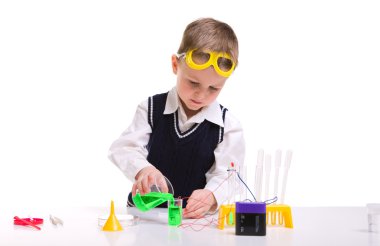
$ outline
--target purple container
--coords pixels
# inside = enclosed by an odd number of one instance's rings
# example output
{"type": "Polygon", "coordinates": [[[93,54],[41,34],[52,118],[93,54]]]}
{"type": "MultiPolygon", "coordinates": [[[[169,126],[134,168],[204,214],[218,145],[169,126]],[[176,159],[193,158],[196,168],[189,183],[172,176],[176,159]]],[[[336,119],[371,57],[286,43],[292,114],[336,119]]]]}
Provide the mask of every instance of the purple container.
{"type": "Polygon", "coordinates": [[[235,235],[245,235],[262,236],[266,236],[266,203],[262,202],[236,202],[235,206],[236,212],[235,216],[236,220],[235,227],[235,235]]]}

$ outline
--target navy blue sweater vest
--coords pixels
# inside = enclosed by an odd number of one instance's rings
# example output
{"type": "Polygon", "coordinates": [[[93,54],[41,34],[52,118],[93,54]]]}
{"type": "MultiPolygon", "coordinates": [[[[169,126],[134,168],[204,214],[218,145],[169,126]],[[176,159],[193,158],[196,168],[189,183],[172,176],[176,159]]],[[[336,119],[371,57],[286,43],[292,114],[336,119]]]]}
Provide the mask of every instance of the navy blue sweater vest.
{"type": "MultiPolygon", "coordinates": [[[[148,154],[147,160],[166,176],[174,187],[174,197],[189,197],[194,190],[204,188],[206,184],[206,174],[215,161],[214,151],[217,146],[223,139],[223,128],[206,120],[199,124],[196,124],[185,132],[181,133],[179,129],[178,120],[178,109],[175,113],[164,115],[165,106],[168,93],[162,93],[149,98],[148,117],[148,121],[152,129],[152,132],[147,146],[148,154]]],[[[223,113],[223,121],[227,109],[220,106],[223,113]]],[[[186,198],[184,201],[184,208],[186,205],[186,198]]]]}

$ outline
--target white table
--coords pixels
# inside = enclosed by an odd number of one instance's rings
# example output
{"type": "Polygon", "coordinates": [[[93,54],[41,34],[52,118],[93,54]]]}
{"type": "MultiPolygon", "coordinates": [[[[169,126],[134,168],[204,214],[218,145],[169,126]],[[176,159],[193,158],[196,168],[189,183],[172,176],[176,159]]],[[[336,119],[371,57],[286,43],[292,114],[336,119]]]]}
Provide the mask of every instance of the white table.
{"type": "MultiPolygon", "coordinates": [[[[104,232],[98,225],[98,216],[109,214],[109,208],[99,208],[87,207],[89,208],[31,209],[27,211],[14,209],[0,209],[0,245],[81,245],[89,245],[93,246],[100,245],[149,245],[153,246],[164,245],[261,245],[271,246],[304,245],[310,246],[315,245],[358,245],[362,246],[369,245],[380,245],[380,233],[371,233],[367,231],[367,219],[366,208],[360,207],[292,208],[294,228],[290,229],[277,227],[267,227],[267,235],[263,237],[255,236],[235,236],[233,226],[222,230],[217,229],[214,225],[207,227],[200,231],[195,231],[190,228],[179,228],[167,226],[165,209],[155,210],[158,216],[147,216],[135,226],[126,227],[120,232],[104,232]],[[13,218],[16,214],[20,217],[28,216],[45,218],[40,232],[32,228],[13,225],[13,218]],[[64,220],[64,227],[52,225],[49,220],[49,213],[64,220]]],[[[117,208],[116,214],[126,214],[126,208],[117,208]]],[[[194,220],[183,220],[188,223],[194,220]]]]}

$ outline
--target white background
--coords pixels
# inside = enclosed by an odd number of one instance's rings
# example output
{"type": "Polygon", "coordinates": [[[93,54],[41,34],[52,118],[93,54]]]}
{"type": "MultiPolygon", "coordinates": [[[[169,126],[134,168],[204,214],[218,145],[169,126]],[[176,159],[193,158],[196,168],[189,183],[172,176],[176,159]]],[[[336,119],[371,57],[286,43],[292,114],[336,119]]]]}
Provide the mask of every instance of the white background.
{"type": "Polygon", "coordinates": [[[125,203],[131,184],[107,158],[108,147],[131,122],[137,104],[151,95],[169,90],[176,82],[170,66],[171,55],[177,51],[184,28],[190,22],[200,17],[212,17],[227,22],[234,28],[240,43],[239,66],[228,82],[218,100],[239,118],[245,129],[247,149],[248,183],[252,188],[258,148],[272,154],[278,149],[293,149],[293,158],[288,179],[286,202],[293,206],[362,206],[369,202],[380,202],[380,119],[379,115],[380,95],[380,5],[378,1],[343,1],[331,0],[309,1],[221,1],[97,1],[0,1],[0,206],[102,205],[107,207],[112,198],[119,207],[125,203]]]}

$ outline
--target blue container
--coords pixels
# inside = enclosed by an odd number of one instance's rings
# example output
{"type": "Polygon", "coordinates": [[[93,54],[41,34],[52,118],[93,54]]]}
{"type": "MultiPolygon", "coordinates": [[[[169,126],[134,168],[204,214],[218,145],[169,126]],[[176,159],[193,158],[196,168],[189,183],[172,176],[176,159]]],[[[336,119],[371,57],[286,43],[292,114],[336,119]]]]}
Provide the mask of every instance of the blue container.
{"type": "Polygon", "coordinates": [[[262,236],[266,236],[266,203],[262,202],[236,202],[235,207],[236,205],[236,210],[235,217],[236,221],[235,226],[235,235],[245,235],[262,236]]]}

